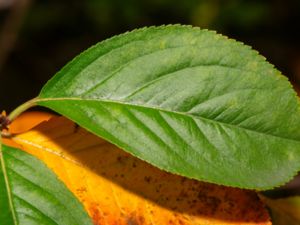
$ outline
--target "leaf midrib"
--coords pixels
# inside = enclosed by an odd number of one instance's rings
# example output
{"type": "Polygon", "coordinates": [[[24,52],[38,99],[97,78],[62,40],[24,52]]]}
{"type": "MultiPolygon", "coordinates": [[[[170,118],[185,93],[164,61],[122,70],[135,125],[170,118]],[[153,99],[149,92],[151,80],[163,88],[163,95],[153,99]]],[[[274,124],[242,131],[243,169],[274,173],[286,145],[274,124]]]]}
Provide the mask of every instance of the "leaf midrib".
{"type": "Polygon", "coordinates": [[[220,124],[224,126],[238,128],[249,132],[253,132],[262,135],[270,136],[273,137],[286,140],[287,141],[297,142],[299,145],[300,141],[296,139],[283,137],[278,135],[267,133],[265,133],[255,130],[224,122],[208,118],[198,115],[189,114],[185,112],[175,111],[147,105],[147,106],[130,103],[121,101],[103,99],[99,98],[98,99],[88,98],[69,97],[47,98],[42,98],[38,97],[34,99],[36,104],[40,103],[38,102],[59,101],[91,101],[116,104],[123,105],[124,105],[141,108],[155,110],[172,114],[175,114],[187,117],[194,119],[198,119],[206,121],[217,124],[220,124]]]}
{"type": "Polygon", "coordinates": [[[5,162],[2,147],[1,136],[0,139],[0,156],[1,168],[3,173],[7,195],[9,206],[11,212],[12,218],[14,225],[18,225],[18,221],[15,213],[15,209],[12,198],[12,192],[10,187],[9,180],[5,164],[5,162]]]}

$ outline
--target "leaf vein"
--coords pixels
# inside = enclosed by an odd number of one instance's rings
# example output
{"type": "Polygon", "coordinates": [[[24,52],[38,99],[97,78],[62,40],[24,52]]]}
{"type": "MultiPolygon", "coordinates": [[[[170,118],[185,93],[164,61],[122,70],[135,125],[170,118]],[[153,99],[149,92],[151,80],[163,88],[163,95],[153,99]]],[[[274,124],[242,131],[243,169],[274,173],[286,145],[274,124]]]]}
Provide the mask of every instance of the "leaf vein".
{"type": "Polygon", "coordinates": [[[236,128],[250,132],[256,133],[260,135],[263,135],[270,136],[288,141],[293,141],[299,143],[300,141],[296,139],[292,138],[288,138],[283,136],[276,135],[271,133],[265,133],[255,130],[244,127],[241,127],[237,125],[227,123],[220,121],[216,121],[212,119],[208,118],[198,115],[192,114],[188,114],[187,112],[173,111],[169,110],[171,109],[163,109],[158,107],[150,106],[152,105],[143,106],[131,103],[130,104],[125,102],[113,100],[101,99],[85,98],[87,99],[76,97],[61,97],[57,98],[36,98],[36,104],[50,101],[54,102],[55,101],[85,101],[96,102],[112,104],[116,104],[124,106],[129,106],[133,107],[149,109],[156,110],[172,114],[179,115],[196,119],[205,120],[205,121],[225,126],[233,127],[236,128]]]}
{"type": "Polygon", "coordinates": [[[15,208],[14,206],[11,188],[8,176],[5,163],[4,157],[2,149],[2,144],[0,139],[0,162],[4,178],[6,188],[10,211],[11,211],[13,221],[15,225],[19,224],[15,213],[15,208]]]}
{"type": "MultiPolygon", "coordinates": [[[[50,220],[53,224],[60,225],[50,217],[43,212],[41,211],[28,201],[23,198],[20,196],[15,194],[14,196],[20,201],[22,201],[30,207],[35,211],[36,211],[43,215],[43,217],[48,218],[46,219],[50,220]]],[[[34,219],[36,220],[36,218],[28,214],[20,212],[23,214],[27,216],[29,216],[34,219]]]]}
{"type": "Polygon", "coordinates": [[[36,189],[38,189],[43,193],[45,193],[49,196],[47,197],[51,197],[52,200],[54,200],[59,203],[59,204],[63,209],[64,207],[64,213],[68,213],[70,216],[68,217],[74,218],[71,220],[76,221],[76,219],[73,215],[72,213],[69,213],[66,207],[60,200],[61,199],[56,198],[53,194],[46,190],[42,187],[28,179],[18,172],[12,168],[9,168],[11,172],[15,174],[17,176],[26,181],[32,185],[36,187],[36,189]]]}

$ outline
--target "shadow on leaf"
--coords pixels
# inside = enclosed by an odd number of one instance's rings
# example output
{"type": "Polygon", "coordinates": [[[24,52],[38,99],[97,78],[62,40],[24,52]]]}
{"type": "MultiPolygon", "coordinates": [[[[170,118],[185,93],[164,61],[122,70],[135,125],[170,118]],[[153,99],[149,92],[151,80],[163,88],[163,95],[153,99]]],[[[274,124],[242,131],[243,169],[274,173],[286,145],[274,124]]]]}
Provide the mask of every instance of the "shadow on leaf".
{"type": "Polygon", "coordinates": [[[30,131],[15,136],[14,141],[21,145],[23,149],[40,158],[59,176],[84,205],[96,224],[161,224],[261,224],[270,224],[268,214],[264,206],[259,200],[255,192],[201,182],[164,172],[129,154],[102,139],[91,134],[63,117],[53,117],[50,121],[44,122],[30,131]]]}

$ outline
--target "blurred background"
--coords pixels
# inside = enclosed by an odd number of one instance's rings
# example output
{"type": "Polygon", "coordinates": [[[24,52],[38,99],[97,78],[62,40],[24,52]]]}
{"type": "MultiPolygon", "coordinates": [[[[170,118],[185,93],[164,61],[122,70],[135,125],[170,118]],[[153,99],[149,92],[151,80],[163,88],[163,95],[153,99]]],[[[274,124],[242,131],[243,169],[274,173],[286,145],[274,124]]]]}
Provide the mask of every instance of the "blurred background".
{"type": "MultiPolygon", "coordinates": [[[[185,0],[181,1],[167,0],[50,0],[0,0],[0,110],[4,109],[9,111],[25,101],[36,96],[44,83],[66,64],[71,59],[85,49],[98,42],[112,36],[126,31],[145,26],[175,23],[186,24],[212,29],[250,45],[262,54],[291,80],[296,88],[300,83],[300,0],[275,0],[271,1],[255,0],[185,0]]],[[[293,191],[297,190],[298,184],[292,183],[293,191]]]]}

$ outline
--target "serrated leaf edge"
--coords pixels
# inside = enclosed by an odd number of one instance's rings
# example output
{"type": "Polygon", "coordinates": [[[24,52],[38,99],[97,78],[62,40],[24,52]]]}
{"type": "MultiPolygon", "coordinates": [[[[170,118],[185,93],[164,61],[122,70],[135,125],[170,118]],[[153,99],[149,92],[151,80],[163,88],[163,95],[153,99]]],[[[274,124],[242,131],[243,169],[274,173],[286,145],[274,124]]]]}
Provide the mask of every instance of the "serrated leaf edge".
{"type": "MultiPolygon", "coordinates": [[[[65,68],[78,60],[82,56],[100,45],[118,38],[122,38],[122,37],[131,33],[138,32],[143,32],[144,30],[151,29],[158,30],[164,28],[188,28],[199,31],[203,31],[211,33],[216,35],[220,38],[225,39],[229,41],[239,45],[252,51],[255,55],[260,57],[261,61],[269,66],[274,70],[275,74],[281,79],[285,81],[287,86],[291,89],[292,94],[295,98],[298,105],[298,111],[300,111],[300,102],[296,92],[286,76],[283,75],[273,64],[269,63],[265,57],[261,55],[258,51],[254,49],[250,46],[234,39],[228,37],[228,36],[220,34],[215,31],[206,29],[201,29],[200,27],[196,27],[191,25],[173,24],[167,24],[169,25],[152,26],[144,27],[131,30],[104,40],[93,45],[88,48],[79,54],[75,57],[69,62],[57,73],[53,77],[58,74],[65,68]]],[[[296,176],[300,168],[299,168],[290,176],[284,182],[276,184],[276,185],[263,188],[256,189],[252,187],[243,187],[236,185],[228,185],[228,186],[241,188],[244,189],[251,189],[259,191],[274,189],[275,188],[283,185],[290,181],[294,177],[296,176]]],[[[43,92],[44,88],[53,80],[51,78],[44,86],[41,91],[39,95],[43,92]]],[[[122,147],[114,143],[116,145],[122,149],[122,147]]],[[[193,177],[189,177],[189,178],[197,179],[193,177]]],[[[142,159],[144,161],[148,161],[143,159],[142,159]]],[[[214,182],[209,182],[212,183],[214,182]]]]}
{"type": "MultiPolygon", "coordinates": [[[[236,187],[242,189],[247,189],[259,191],[270,190],[283,185],[290,181],[292,178],[296,176],[298,171],[299,171],[300,167],[299,168],[295,170],[291,176],[287,177],[287,179],[282,182],[279,183],[272,186],[267,186],[263,188],[256,188],[249,186],[242,186],[238,185],[226,184],[222,185],[216,182],[210,181],[206,179],[202,178],[201,178],[201,180],[209,183],[213,183],[221,186],[225,186],[236,187]]],[[[40,99],[36,98],[36,103],[49,101],[70,100],[78,101],[87,100],[96,101],[100,99],[91,99],[69,98],[55,98],[51,99],[51,98],[40,99]]],[[[164,171],[193,179],[198,180],[200,179],[196,177],[192,176],[183,175],[179,173],[173,172],[168,171],[163,168],[162,168],[155,165],[154,166],[164,171]]],[[[295,142],[299,142],[299,141],[282,137],[276,136],[269,134],[263,133],[263,134],[295,142]]],[[[140,159],[152,165],[153,165],[151,162],[136,155],[131,152],[129,153],[140,159]]],[[[89,128],[83,127],[85,129],[97,136],[98,136],[106,140],[108,140],[108,139],[97,134],[96,134],[91,130],[89,128]]],[[[121,149],[127,152],[129,151],[125,150],[124,150],[123,146],[120,145],[109,140],[109,142],[115,145],[121,149]]],[[[228,124],[217,121],[211,120],[206,118],[202,118],[205,120],[209,120],[209,121],[221,123],[226,125],[233,126],[230,124],[228,124]]],[[[109,102],[123,104],[123,102],[105,101],[102,102],[109,102]]],[[[251,132],[257,132],[255,131],[251,130],[240,127],[239,128],[247,130],[251,132]]],[[[130,104],[131,106],[142,107],[144,107],[139,105],[130,104]]],[[[175,112],[164,110],[162,109],[162,111],[173,113],[175,112]]],[[[160,108],[151,108],[157,110],[161,110],[160,108]]],[[[66,116],[68,118],[72,120],[72,119],[66,116]]],[[[126,104],[125,102],[124,105],[126,104]]]]}

